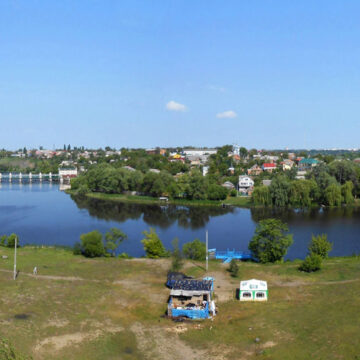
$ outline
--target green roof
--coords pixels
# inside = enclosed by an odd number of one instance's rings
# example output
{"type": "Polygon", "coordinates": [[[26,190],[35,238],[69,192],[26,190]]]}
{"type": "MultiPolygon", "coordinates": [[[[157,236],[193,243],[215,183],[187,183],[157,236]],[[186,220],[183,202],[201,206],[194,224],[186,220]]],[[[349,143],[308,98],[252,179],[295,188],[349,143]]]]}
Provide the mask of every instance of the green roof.
{"type": "Polygon", "coordinates": [[[308,164],[312,165],[313,164],[317,164],[318,162],[318,160],[311,158],[305,158],[299,161],[301,162],[298,163],[303,164],[308,164]]]}

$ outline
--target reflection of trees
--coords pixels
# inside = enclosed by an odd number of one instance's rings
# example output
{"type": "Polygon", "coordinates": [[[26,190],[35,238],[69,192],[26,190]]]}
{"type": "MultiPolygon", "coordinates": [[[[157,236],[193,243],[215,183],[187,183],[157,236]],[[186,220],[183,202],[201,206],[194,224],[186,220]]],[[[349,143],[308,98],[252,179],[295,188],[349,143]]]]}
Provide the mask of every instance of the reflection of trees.
{"type": "Polygon", "coordinates": [[[354,218],[354,214],[355,215],[359,213],[354,207],[345,207],[327,208],[319,208],[301,209],[279,208],[269,208],[263,207],[255,208],[251,208],[251,217],[254,222],[258,222],[263,219],[272,218],[277,218],[287,223],[304,223],[310,221],[320,221],[323,223],[330,223],[337,220],[344,218],[354,218]]]}
{"type": "Polygon", "coordinates": [[[151,226],[157,226],[163,228],[170,227],[173,223],[177,221],[179,226],[185,228],[197,229],[205,226],[209,221],[211,217],[223,215],[233,211],[232,208],[209,207],[203,206],[190,207],[169,205],[167,206],[147,205],[141,204],[114,202],[83,197],[71,196],[79,209],[86,209],[91,216],[101,219],[123,222],[129,219],[136,220],[142,217],[144,221],[151,226]]]}

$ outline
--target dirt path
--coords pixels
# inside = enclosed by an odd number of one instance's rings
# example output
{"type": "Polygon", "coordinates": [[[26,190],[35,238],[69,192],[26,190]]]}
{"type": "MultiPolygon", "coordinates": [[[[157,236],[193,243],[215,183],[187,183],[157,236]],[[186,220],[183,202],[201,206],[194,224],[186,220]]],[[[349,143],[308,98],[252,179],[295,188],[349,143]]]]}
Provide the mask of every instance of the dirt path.
{"type": "Polygon", "coordinates": [[[134,323],[131,327],[131,331],[136,335],[137,343],[140,350],[145,356],[146,359],[153,360],[151,359],[166,360],[170,359],[175,360],[181,360],[185,359],[190,360],[198,360],[205,356],[205,350],[195,350],[181,340],[180,339],[177,334],[171,334],[160,327],[144,328],[141,323],[134,323]]]}

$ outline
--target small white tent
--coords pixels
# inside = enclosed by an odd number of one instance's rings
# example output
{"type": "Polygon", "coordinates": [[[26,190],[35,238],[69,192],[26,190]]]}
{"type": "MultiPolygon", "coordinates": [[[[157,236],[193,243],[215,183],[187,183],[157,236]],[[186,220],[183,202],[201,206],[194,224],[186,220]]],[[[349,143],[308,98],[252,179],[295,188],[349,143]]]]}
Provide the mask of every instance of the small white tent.
{"type": "Polygon", "coordinates": [[[268,282],[260,280],[252,279],[251,280],[247,280],[243,281],[240,282],[240,292],[239,297],[240,301],[267,301],[268,297],[268,290],[267,283],[268,282]]]}

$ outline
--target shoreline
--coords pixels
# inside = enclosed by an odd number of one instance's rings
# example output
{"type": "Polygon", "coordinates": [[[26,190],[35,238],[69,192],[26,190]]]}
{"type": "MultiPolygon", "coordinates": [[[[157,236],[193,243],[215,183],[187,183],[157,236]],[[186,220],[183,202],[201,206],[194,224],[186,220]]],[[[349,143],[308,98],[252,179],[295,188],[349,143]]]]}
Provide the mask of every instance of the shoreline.
{"type": "MultiPolygon", "coordinates": [[[[229,206],[234,206],[242,208],[249,208],[253,206],[250,197],[241,197],[229,198],[222,201],[208,200],[190,200],[170,199],[167,201],[162,201],[157,198],[155,198],[148,196],[135,195],[115,194],[93,193],[88,193],[84,195],[89,198],[117,202],[136,203],[140,204],[159,205],[196,206],[207,206],[220,207],[224,205],[229,206]]],[[[66,194],[77,196],[75,192],[71,190],[66,190],[66,194]]]]}
{"type": "MultiPolygon", "coordinates": [[[[319,208],[329,209],[352,208],[360,207],[360,199],[355,199],[354,203],[350,205],[332,206],[326,206],[318,204],[313,204],[309,207],[305,208],[295,207],[281,207],[258,205],[254,205],[252,202],[251,197],[229,197],[223,201],[209,200],[192,200],[170,199],[167,201],[162,201],[157,198],[155,198],[148,196],[137,195],[115,194],[95,193],[94,192],[83,195],[89,198],[117,202],[132,203],[164,206],[162,205],[189,206],[210,206],[214,207],[231,206],[241,208],[257,208],[280,209],[302,209],[300,210],[319,208]]],[[[69,190],[65,191],[67,194],[77,196],[75,191],[69,190]]]]}

